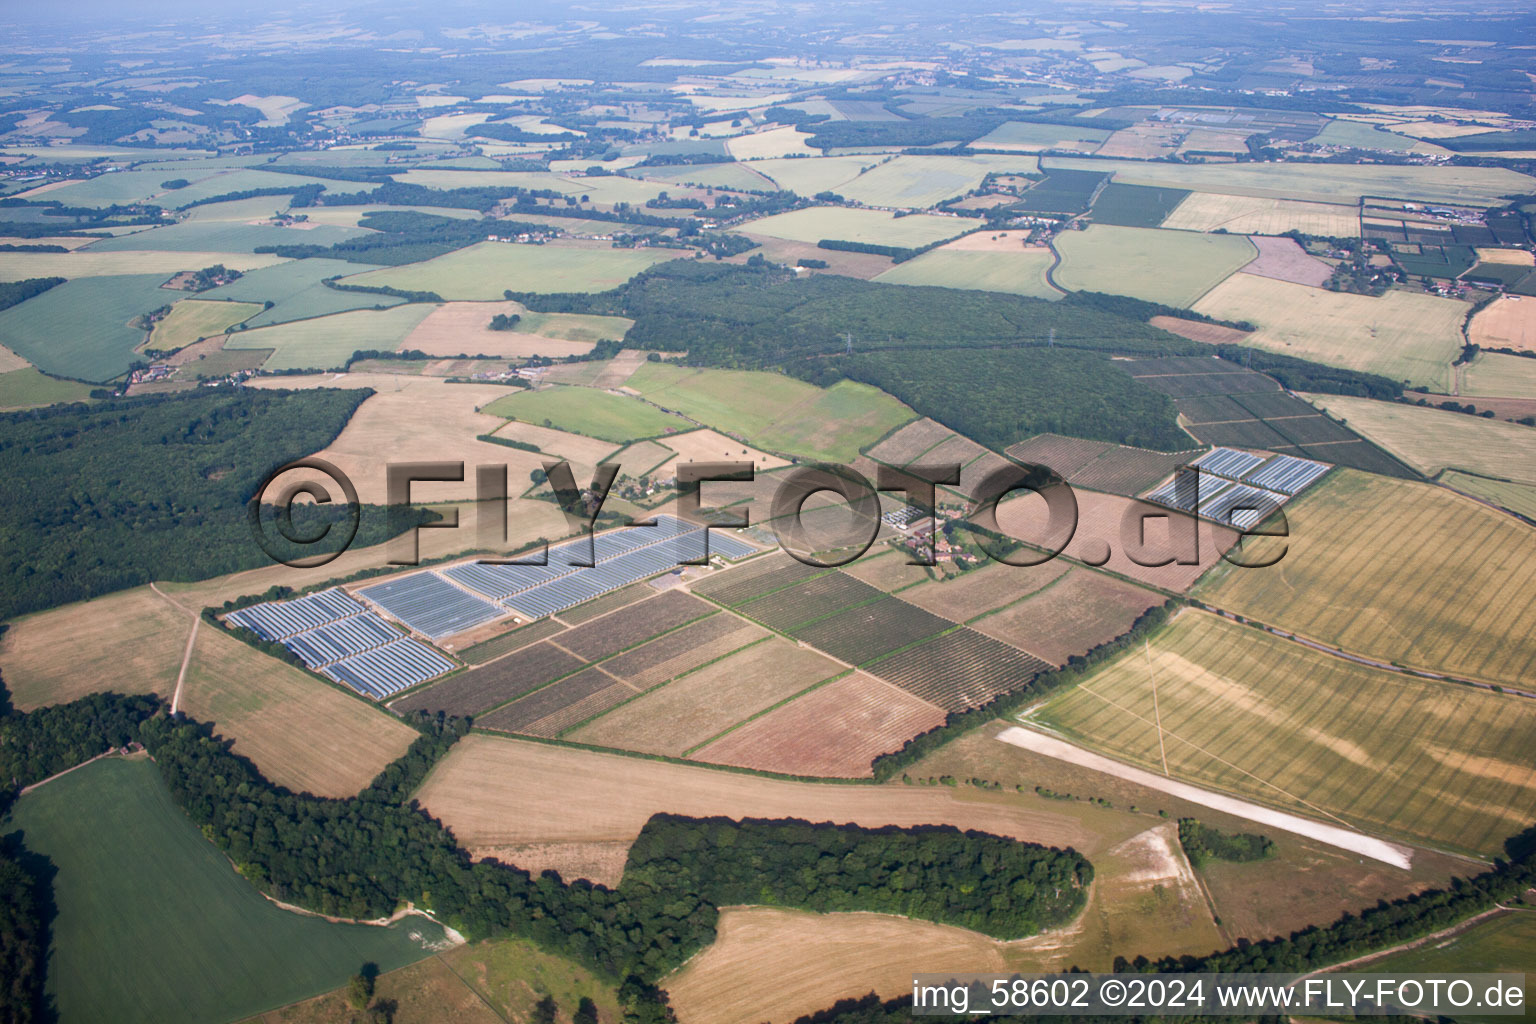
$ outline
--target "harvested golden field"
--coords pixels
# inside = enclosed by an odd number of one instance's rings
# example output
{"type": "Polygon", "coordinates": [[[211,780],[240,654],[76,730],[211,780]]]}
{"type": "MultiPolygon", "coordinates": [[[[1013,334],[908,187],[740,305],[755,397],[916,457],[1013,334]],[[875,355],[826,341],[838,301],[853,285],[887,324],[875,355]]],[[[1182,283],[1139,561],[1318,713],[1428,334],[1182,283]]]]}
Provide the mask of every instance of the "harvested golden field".
{"type": "Polygon", "coordinates": [[[1248,274],[1234,274],[1195,302],[1194,310],[1219,319],[1248,320],[1259,325],[1248,341],[1264,349],[1359,371],[1378,373],[1393,379],[1444,391],[1450,382],[1450,364],[1462,350],[1461,325],[1467,306],[1456,300],[1407,291],[1390,291],[1379,297],[1336,292],[1248,274]]]}
{"type": "Polygon", "coordinates": [[[174,691],[185,648],[193,626],[193,616],[156,593],[148,585],[14,619],[0,638],[0,673],[16,707],[23,711],[50,704],[67,702],[93,692],[156,693],[168,700],[174,691]]]}
{"type": "Polygon", "coordinates": [[[1159,315],[1152,317],[1149,321],[1152,325],[1189,339],[1211,344],[1232,344],[1239,343],[1247,337],[1247,332],[1214,324],[1177,317],[1159,315]]]}
{"type": "Polygon", "coordinates": [[[1155,635],[1146,650],[1131,649],[1033,713],[1033,717],[1067,736],[1154,771],[1166,766],[1176,778],[1232,792],[1335,824],[1378,830],[1487,855],[1501,850],[1503,840],[1536,818],[1536,771],[1528,755],[1536,741],[1536,702],[1484,690],[1410,677],[1352,662],[1209,613],[1188,609],[1155,635]]]}
{"type": "Polygon", "coordinates": [[[943,725],[947,714],[938,707],[865,673],[853,673],[812,691],[745,724],[695,752],[696,760],[796,775],[850,778],[870,778],[873,758],[898,750],[912,737],[943,725]]]}
{"type": "Polygon", "coordinates": [[[540,450],[539,457],[543,459],[559,458],[572,462],[574,474],[583,486],[590,480],[594,468],[599,462],[609,461],[619,449],[611,442],[518,420],[511,420],[499,429],[492,432],[492,436],[536,445],[540,450]]]}
{"type": "Polygon", "coordinates": [[[399,345],[400,350],[417,350],[433,356],[483,355],[501,358],[525,358],[536,355],[556,358],[587,354],[597,340],[607,337],[621,339],[633,322],[622,318],[530,313],[518,302],[470,302],[448,302],[438,307],[412,330],[399,345]],[[522,317],[517,330],[493,331],[488,325],[497,314],[522,317]]]}
{"type": "MultiPolygon", "coordinates": [[[[756,473],[790,465],[787,460],[765,453],[709,428],[700,429],[667,436],[661,444],[677,453],[675,458],[668,460],[664,465],[650,473],[653,478],[663,480],[675,475],[680,464],[691,462],[751,462],[756,473]]],[[[636,464],[636,472],[644,472],[645,468],[636,464]]]]}
{"type": "Polygon", "coordinates": [[[1512,349],[1518,352],[1536,352],[1536,297],[1523,297],[1507,295],[1497,298],[1474,316],[1468,328],[1469,339],[1472,343],[1488,349],[1512,349]]]}
{"type": "Polygon", "coordinates": [[[217,733],[234,741],[234,752],[252,760],[268,779],[295,791],[336,798],[354,795],[367,785],[387,764],[402,755],[419,734],[413,728],[379,708],[346,694],[205,624],[200,627],[186,675],[180,708],[194,718],[213,723],[217,733]]]}
{"type": "Polygon", "coordinates": [[[1463,396],[1536,399],[1536,359],[1525,357],[1484,351],[1479,353],[1470,364],[1460,368],[1462,378],[1460,391],[1463,396]]]}
{"type": "Polygon", "coordinates": [[[1193,192],[1162,221],[1161,227],[1205,232],[1220,229],[1236,234],[1279,235],[1291,230],[1330,237],[1357,237],[1360,231],[1358,207],[1350,205],[1224,194],[1211,192],[1193,192]]]}
{"type": "MultiPolygon", "coordinates": [[[[842,671],[842,666],[816,652],[778,637],[759,643],[682,676],[627,703],[568,735],[572,741],[679,757],[733,725],[842,671]]],[[[768,635],[754,627],[755,637],[768,635]]]]}
{"type": "Polygon", "coordinates": [[[1536,570],[1536,540],[1527,526],[1491,508],[1438,487],[1339,469],[1286,507],[1290,540],[1249,539],[1247,549],[1260,558],[1284,542],[1289,548],[1278,564],[1268,569],[1219,568],[1195,590],[1195,595],[1211,604],[1367,657],[1493,683],[1527,685],[1536,673],[1536,589],[1529,584],[1536,570]]]}
{"type": "MultiPolygon", "coordinates": [[[[1177,520],[1182,531],[1191,518],[1156,505],[1121,496],[1074,488],[1078,511],[1078,526],[1062,554],[1150,586],[1178,592],[1187,591],[1205,572],[1222,563],[1222,555],[1231,549],[1238,536],[1234,530],[1206,520],[1198,520],[1198,564],[1178,565],[1179,547],[1172,524],[1177,520]],[[1175,555],[1175,560],[1166,565],[1143,565],[1138,562],[1158,562],[1175,555]],[[1127,548],[1127,539],[1133,543],[1141,539],[1141,545],[1127,548]]],[[[1047,507],[1042,498],[1028,493],[1004,500],[998,508],[998,525],[1009,535],[1028,542],[1043,542],[1049,537],[1047,507]]]]}
{"type": "Polygon", "coordinates": [[[1475,251],[1479,262],[1531,267],[1536,264],[1536,254],[1524,249],[1496,248],[1477,247],[1475,251]]]}
{"type": "MultiPolygon", "coordinates": [[[[59,276],[71,280],[84,277],[163,274],[168,277],[180,271],[196,269],[222,263],[229,268],[247,271],[274,265],[285,261],[274,255],[257,255],[248,253],[159,251],[83,251],[60,253],[0,252],[0,283],[40,277],[59,276]]],[[[166,292],[167,299],[174,299],[178,293],[166,292]]]]}
{"type": "MultiPolygon", "coordinates": [[[[950,824],[1049,845],[1072,846],[1091,855],[1103,841],[1072,814],[1028,803],[1016,795],[935,788],[884,787],[792,782],[473,733],[460,742],[432,772],[416,795],[432,816],[439,818],[476,857],[503,856],[508,849],[519,850],[519,865],[536,871],[549,866],[568,874],[573,844],[629,844],[652,814],[666,812],[697,816],[790,817],[866,825],[950,824]]],[[[619,880],[613,875],[592,880],[612,884],[619,880]]]]}
{"type": "Polygon", "coordinates": [[[683,1024],[754,1024],[766,1020],[784,1023],[843,998],[856,998],[874,990],[884,999],[910,992],[913,972],[950,970],[1052,972],[1076,965],[1093,970],[1111,970],[1113,955],[1132,948],[1149,956],[1205,954],[1229,944],[1217,927],[1177,841],[1175,823],[1122,814],[1112,827],[1114,837],[1094,856],[1095,882],[1085,912],[1067,927],[1012,942],[1001,942],[968,930],[886,915],[860,913],[818,914],[761,907],[729,908],[721,915],[716,942],[663,982],[683,1024]]]}
{"type": "Polygon", "coordinates": [[[1448,468],[1458,468],[1487,477],[1536,484],[1536,430],[1519,424],[1407,404],[1336,395],[1308,394],[1303,397],[1363,436],[1395,454],[1429,478],[1448,468]]]}
{"type": "Polygon", "coordinates": [[[0,374],[26,368],[31,365],[27,360],[0,344],[0,374]]]}

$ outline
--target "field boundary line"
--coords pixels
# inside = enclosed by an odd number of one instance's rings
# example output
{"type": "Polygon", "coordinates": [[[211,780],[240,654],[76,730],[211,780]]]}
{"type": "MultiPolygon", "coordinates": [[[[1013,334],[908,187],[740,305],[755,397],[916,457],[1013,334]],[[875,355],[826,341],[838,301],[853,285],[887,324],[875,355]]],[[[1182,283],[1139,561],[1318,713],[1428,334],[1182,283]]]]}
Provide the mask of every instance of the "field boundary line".
{"type": "Polygon", "coordinates": [[[812,684],[804,689],[781,700],[737,722],[718,733],[687,749],[680,755],[685,759],[690,758],[693,753],[758,719],[789,704],[812,691],[849,676],[858,671],[857,667],[851,667],[812,684]]]}
{"type": "Polygon", "coordinates": [[[1149,640],[1145,640],[1144,645],[1154,706],[1154,712],[1159,743],[1160,757],[1164,776],[1171,777],[1168,767],[1164,737],[1164,732],[1161,722],[1154,668],[1150,653],[1150,645],[1149,640]]]}

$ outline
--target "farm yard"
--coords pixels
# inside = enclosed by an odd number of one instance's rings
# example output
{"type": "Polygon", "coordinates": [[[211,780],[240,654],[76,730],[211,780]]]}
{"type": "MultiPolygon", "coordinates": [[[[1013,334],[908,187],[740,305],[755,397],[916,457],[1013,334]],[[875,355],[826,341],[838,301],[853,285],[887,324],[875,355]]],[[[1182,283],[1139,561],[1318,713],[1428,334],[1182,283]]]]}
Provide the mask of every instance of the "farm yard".
{"type": "MultiPolygon", "coordinates": [[[[1199,583],[1192,595],[1214,606],[1370,658],[1497,684],[1519,685],[1536,671],[1536,650],[1529,642],[1536,619],[1536,596],[1526,584],[1536,552],[1527,527],[1500,512],[1438,487],[1339,469],[1285,508],[1292,537],[1310,537],[1308,544],[1292,544],[1283,561],[1263,573],[1222,565],[1199,583]],[[1403,631],[1399,622],[1414,622],[1413,631],[1403,631]]],[[[1274,541],[1251,537],[1247,542],[1250,558],[1272,553],[1274,541]]]]}
{"type": "Polygon", "coordinates": [[[1187,610],[1153,638],[1149,652],[1130,650],[1033,714],[1036,720],[1086,743],[1156,771],[1164,758],[1176,776],[1315,817],[1350,823],[1489,855],[1536,810],[1536,775],[1522,756],[1536,732],[1536,708],[1521,698],[1398,675],[1350,662],[1203,612],[1187,610]],[[1409,748],[1423,756],[1403,758],[1409,748]]]}
{"type": "Polygon", "coordinates": [[[1063,288],[1121,294],[1178,307],[1193,307],[1199,298],[1254,258],[1256,249],[1245,237],[1178,233],[1153,229],[1096,224],[1083,231],[1065,231],[1054,242],[1062,263],[1053,273],[1054,281],[1063,288]]]}
{"type": "Polygon", "coordinates": [[[1450,383],[1450,364],[1461,350],[1460,326],[1466,306],[1454,300],[1404,291],[1390,291],[1378,297],[1333,292],[1249,274],[1234,274],[1192,305],[1193,310],[1220,319],[1246,319],[1259,325],[1249,342],[1266,350],[1375,374],[1444,392],[1450,383]]]}
{"type": "Polygon", "coordinates": [[[342,985],[367,961],[387,970],[425,958],[446,939],[440,926],[416,916],[387,927],[335,923],[290,912],[266,900],[190,822],[148,758],[102,760],[56,780],[18,800],[10,825],[25,831],[28,849],[51,860],[56,869],[48,989],[63,1020],[144,1019],[180,1024],[241,1018],[342,985]],[[199,977],[221,979],[218,985],[185,985],[189,970],[199,977]]]}

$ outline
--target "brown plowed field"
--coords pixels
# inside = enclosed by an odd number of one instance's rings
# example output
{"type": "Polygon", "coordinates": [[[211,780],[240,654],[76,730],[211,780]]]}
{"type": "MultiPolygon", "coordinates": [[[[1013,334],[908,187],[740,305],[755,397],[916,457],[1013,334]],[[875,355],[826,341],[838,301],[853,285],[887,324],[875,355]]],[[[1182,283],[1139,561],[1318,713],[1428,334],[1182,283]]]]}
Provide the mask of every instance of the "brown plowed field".
{"type": "Polygon", "coordinates": [[[1097,573],[1078,568],[1038,595],[975,622],[972,628],[1017,647],[1060,667],[1071,657],[1085,652],[1128,631],[1137,618],[1149,608],[1163,602],[1160,595],[1097,573]]]}

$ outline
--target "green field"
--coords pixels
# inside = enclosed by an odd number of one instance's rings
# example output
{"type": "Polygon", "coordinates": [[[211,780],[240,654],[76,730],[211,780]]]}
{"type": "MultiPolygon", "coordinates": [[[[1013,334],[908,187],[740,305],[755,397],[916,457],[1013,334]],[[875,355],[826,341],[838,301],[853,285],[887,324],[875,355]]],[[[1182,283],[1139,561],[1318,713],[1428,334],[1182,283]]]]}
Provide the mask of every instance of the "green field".
{"type": "Polygon", "coordinates": [[[1325,820],[1337,816],[1351,823],[1483,854],[1501,852],[1503,840],[1536,819],[1536,772],[1527,756],[1536,742],[1536,702],[1457,685],[1411,678],[1347,661],[1207,613],[1187,611],[1153,637],[1148,650],[1133,649],[1044,706],[1034,717],[1064,734],[1152,770],[1161,770],[1164,751],[1171,774],[1325,820]]]}
{"type": "Polygon", "coordinates": [[[975,148],[1016,148],[1021,150],[1062,149],[1091,152],[1113,133],[1097,128],[1010,121],[972,143],[975,148]]]}
{"type": "Polygon", "coordinates": [[[800,158],[779,158],[750,161],[747,166],[752,170],[768,176],[782,188],[804,196],[812,196],[819,191],[838,191],[838,187],[856,177],[882,158],[878,155],[842,155],[838,156],[800,158]]]}
{"type": "Polygon", "coordinates": [[[1495,353],[1481,352],[1464,371],[1461,395],[1466,396],[1493,396],[1536,399],[1536,358],[1495,353]]]}
{"type": "Polygon", "coordinates": [[[1505,168],[1415,165],[1259,163],[1191,165],[1150,161],[1090,159],[1054,156],[1046,159],[1046,166],[1114,174],[1118,182],[1241,195],[1335,203],[1354,203],[1363,195],[1386,196],[1411,200],[1498,205],[1509,194],[1527,194],[1536,189],[1536,179],[1505,168]]]}
{"type": "Polygon", "coordinates": [[[924,209],[948,198],[959,196],[979,186],[988,173],[1032,173],[1038,169],[1038,161],[1032,156],[979,155],[975,156],[903,155],[885,162],[838,186],[835,191],[849,199],[874,206],[924,209]]]}
{"type": "Polygon", "coordinates": [[[262,311],[258,304],[185,299],[174,304],[170,313],[155,325],[147,347],[165,351],[178,349],[204,338],[222,334],[231,327],[247,319],[253,314],[262,311]]]}
{"type": "Polygon", "coordinates": [[[584,435],[621,444],[644,438],[694,429],[694,425],[678,417],[667,414],[637,399],[588,388],[569,386],[556,386],[535,391],[521,391],[495,400],[481,410],[489,414],[584,435]]]}
{"type": "Polygon", "coordinates": [[[916,416],[901,402],[874,388],[846,380],[825,389],[769,372],[688,369],[670,364],[646,362],[626,382],[649,400],[721,431],[748,439],[752,444],[770,451],[837,462],[851,462],[868,446],[916,416]]]}
{"type": "Polygon", "coordinates": [[[1243,236],[1212,235],[1100,224],[1094,224],[1084,231],[1067,231],[1056,237],[1055,245],[1062,262],[1053,274],[1055,282],[1063,288],[1119,294],[1185,308],[1258,255],[1252,243],[1243,236]]]}
{"type": "Polygon", "coordinates": [[[977,226],[973,222],[956,218],[921,214],[898,218],[888,212],[837,207],[813,207],[775,215],[738,226],[735,230],[752,235],[760,235],[813,244],[823,239],[831,239],[901,247],[918,247],[958,235],[977,226]]]}
{"type": "MultiPolygon", "coordinates": [[[[1450,939],[1393,954],[1369,965],[1369,971],[1396,974],[1513,973],[1526,975],[1527,1008],[1536,985],[1536,911],[1524,907],[1479,923],[1450,939]]],[[[1458,1013],[1454,1019],[1472,1024],[1503,1024],[1531,1018],[1528,1009],[1525,1015],[1483,1015],[1458,1013]]]]}
{"type": "Polygon", "coordinates": [[[335,924],[280,909],[262,897],[181,813],[151,761],[114,759],[91,764],[20,798],[5,829],[23,831],[27,849],[49,858],[57,869],[52,888],[58,911],[52,927],[47,989],[57,1002],[60,1024],[104,1021],[202,1024],[237,1019],[341,986],[367,961],[389,970],[430,955],[411,932],[442,942],[442,929],[415,916],[390,928],[335,924]]]}
{"type": "MultiPolygon", "coordinates": [[[[93,243],[89,252],[155,251],[178,252],[254,252],[257,247],[284,245],[331,245],[368,233],[360,228],[322,225],[304,229],[215,220],[191,220],[186,222],[123,235],[93,243]]],[[[266,197],[267,216],[274,206],[282,205],[284,197],[266,197]]]]}
{"type": "Polygon", "coordinates": [[[1313,394],[1304,397],[1370,440],[1396,454],[1425,475],[1431,477],[1448,468],[1463,469],[1482,476],[1495,476],[1536,485],[1536,429],[1518,424],[1425,407],[1343,396],[1313,394]]]}
{"type": "Polygon", "coordinates": [[[356,350],[395,350],[411,331],[437,307],[427,303],[414,303],[383,310],[357,310],[234,333],[225,342],[225,350],[272,349],[274,353],[261,365],[267,370],[310,369],[332,369],[342,367],[356,350]]]}
{"type": "Polygon", "coordinates": [[[324,279],[378,268],[337,260],[311,258],[289,261],[250,272],[230,284],[199,294],[198,298],[205,299],[274,303],[273,307],[252,317],[248,323],[251,328],[356,309],[397,305],[405,300],[389,296],[338,291],[321,284],[324,279]]]}
{"type": "Polygon", "coordinates": [[[593,292],[614,288],[655,263],[678,258],[677,250],[657,249],[569,248],[483,242],[422,263],[390,267],[349,277],[343,283],[435,292],[447,300],[494,300],[503,298],[503,292],[593,292]]]}
{"type": "Polygon", "coordinates": [[[0,337],[5,345],[46,373],[92,381],[106,381],[123,374],[138,356],[134,350],[144,339],[144,332],[129,326],[127,322],[174,299],[178,293],[162,291],[163,274],[92,277],[73,280],[0,312],[0,337]]]}
{"type": "Polygon", "coordinates": [[[1414,139],[1408,138],[1365,123],[1353,121],[1331,120],[1318,135],[1307,140],[1309,144],[1343,146],[1392,152],[1406,153],[1418,146],[1421,150],[1429,148],[1414,139]]]}
{"type": "Polygon", "coordinates": [[[1431,484],[1391,479],[1340,467],[1285,507],[1290,541],[1247,540],[1244,548],[1258,558],[1276,556],[1276,544],[1286,544],[1285,554],[1272,568],[1245,570],[1222,564],[1206,575],[1191,593],[1209,604],[1369,658],[1496,684],[1527,685],[1536,673],[1536,591],[1529,584],[1536,567],[1536,534],[1526,525],[1501,512],[1431,484]]]}
{"type": "Polygon", "coordinates": [[[91,386],[73,381],[61,380],[49,377],[31,366],[0,373],[0,410],[14,410],[64,402],[81,401],[88,398],[91,386]]]}
{"type": "Polygon", "coordinates": [[[752,190],[759,191],[773,188],[775,183],[756,171],[755,165],[733,162],[727,163],[692,165],[685,167],[649,167],[637,170],[637,174],[650,180],[717,188],[752,190]]]}
{"type": "Polygon", "coordinates": [[[941,248],[895,266],[874,278],[878,282],[891,284],[924,285],[1005,292],[1048,299],[1059,298],[1063,294],[1048,283],[1046,275],[1055,258],[1048,249],[993,252],[952,250],[941,248]]]}
{"type": "Polygon", "coordinates": [[[345,182],[245,168],[189,170],[177,174],[190,180],[191,185],[169,192],[160,186],[173,172],[160,170],[117,171],[63,186],[48,193],[42,198],[60,201],[69,206],[100,207],[150,200],[169,208],[181,207],[194,202],[229,193],[263,188],[298,187],[307,184],[322,184],[330,191],[353,192],[370,192],[378,185],[368,182],[345,182]]]}
{"type": "Polygon", "coordinates": [[[1159,226],[1168,215],[1191,194],[1188,190],[1123,184],[1112,182],[1100,192],[1092,207],[1092,219],[1097,223],[1132,227],[1153,228],[1159,226]]]}

